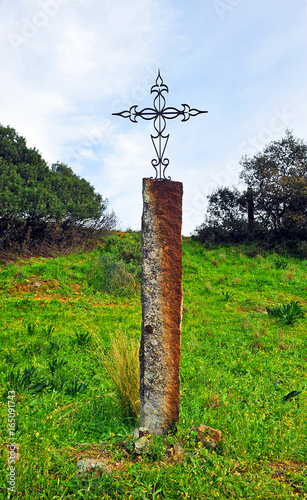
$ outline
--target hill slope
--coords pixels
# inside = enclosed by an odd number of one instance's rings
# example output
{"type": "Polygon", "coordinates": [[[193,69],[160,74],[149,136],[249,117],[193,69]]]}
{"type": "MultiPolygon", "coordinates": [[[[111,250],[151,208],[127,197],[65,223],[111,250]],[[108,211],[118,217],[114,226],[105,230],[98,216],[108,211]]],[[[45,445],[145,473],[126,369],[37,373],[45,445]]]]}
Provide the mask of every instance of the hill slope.
{"type": "Polygon", "coordinates": [[[140,335],[141,311],[139,287],[140,277],[140,235],[133,233],[111,235],[95,252],[48,259],[35,259],[2,266],[0,274],[1,299],[0,361],[2,458],[1,491],[7,492],[5,472],[8,460],[8,390],[15,390],[16,425],[15,434],[21,459],[16,463],[16,498],[31,499],[35,490],[39,499],[82,498],[182,499],[241,498],[303,498],[307,493],[306,468],[306,381],[307,333],[306,318],[299,313],[307,306],[306,286],[307,261],[280,258],[277,254],[247,256],[239,246],[209,250],[190,240],[183,240],[184,302],[182,332],[181,384],[181,416],[177,434],[153,441],[146,454],[139,461],[129,454],[129,447],[122,442],[138,424],[134,417],[125,415],[116,395],[105,362],[113,338],[127,337],[137,343],[140,335]],[[81,479],[76,478],[76,461],[85,456],[101,456],[106,461],[109,473],[81,479]],[[222,430],[222,439],[214,451],[207,449],[190,429],[201,423],[222,430]]]}

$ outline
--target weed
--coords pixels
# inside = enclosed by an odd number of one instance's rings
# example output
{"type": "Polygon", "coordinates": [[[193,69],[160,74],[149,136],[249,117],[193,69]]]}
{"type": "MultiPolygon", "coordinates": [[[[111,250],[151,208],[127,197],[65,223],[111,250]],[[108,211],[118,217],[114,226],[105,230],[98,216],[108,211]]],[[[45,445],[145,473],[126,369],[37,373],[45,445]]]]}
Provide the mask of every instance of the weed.
{"type": "Polygon", "coordinates": [[[37,328],[36,324],[34,323],[29,323],[27,326],[27,334],[30,336],[34,336],[36,334],[37,328]]]}
{"type": "Polygon", "coordinates": [[[42,348],[41,345],[35,342],[36,343],[31,343],[26,346],[23,351],[24,355],[31,357],[36,355],[40,353],[42,348]]]}
{"type": "Polygon", "coordinates": [[[288,262],[287,261],[283,259],[280,259],[274,262],[274,264],[276,269],[284,269],[288,266],[288,262]]]}
{"type": "Polygon", "coordinates": [[[45,336],[47,340],[50,340],[55,330],[55,326],[51,325],[48,325],[44,327],[43,326],[42,331],[43,335],[45,336]]]}
{"type": "Polygon", "coordinates": [[[80,381],[79,379],[79,375],[75,376],[72,377],[74,378],[65,383],[64,381],[63,386],[65,393],[66,394],[74,397],[78,395],[79,394],[83,394],[89,384],[85,382],[80,381]]]}
{"type": "Polygon", "coordinates": [[[165,440],[160,436],[151,435],[148,447],[145,446],[144,449],[143,456],[145,456],[148,461],[152,462],[156,462],[161,460],[165,457],[166,449],[165,440]]]}
{"type": "Polygon", "coordinates": [[[118,400],[125,413],[128,415],[133,415],[138,418],[139,412],[139,346],[134,339],[129,339],[126,333],[122,333],[117,337],[113,337],[111,341],[111,348],[108,356],[104,358],[104,363],[108,374],[111,378],[113,382],[118,400]]]}
{"type": "Polygon", "coordinates": [[[92,338],[91,334],[89,332],[85,332],[83,333],[79,333],[81,334],[76,333],[76,338],[73,342],[77,344],[79,347],[83,347],[91,343],[92,338]]]}
{"type": "Polygon", "coordinates": [[[31,295],[27,297],[18,301],[17,304],[20,307],[24,307],[24,306],[28,309],[32,310],[33,306],[33,296],[31,295]]]}
{"type": "Polygon", "coordinates": [[[97,290],[118,296],[132,296],[138,289],[137,282],[133,272],[129,272],[124,262],[115,260],[114,258],[108,255],[101,255],[98,263],[94,266],[93,273],[89,280],[90,286],[96,288],[97,290]]]}
{"type": "Polygon", "coordinates": [[[241,329],[244,330],[248,329],[250,325],[248,318],[244,318],[242,319],[241,320],[241,329]]]}
{"type": "MultiPolygon", "coordinates": [[[[287,500],[292,493],[298,498],[304,498],[306,453],[306,381],[303,368],[307,354],[306,323],[302,320],[289,329],[263,313],[268,304],[287,304],[292,300],[306,302],[307,261],[287,258],[288,266],[280,271],[274,268],[275,253],[270,254],[259,264],[257,259],[244,255],[239,259],[241,247],[206,248],[190,240],[183,240],[184,261],[190,264],[183,267],[184,304],[189,313],[183,316],[182,328],[180,420],[177,433],[153,442],[152,448],[139,459],[126,454],[123,441],[136,426],[135,414],[122,411],[128,404],[121,404],[106,361],[112,358],[111,335],[123,343],[119,331],[126,330],[125,338],[137,348],[135,333],[140,329],[141,309],[138,295],[109,297],[101,288],[100,258],[105,255],[122,264],[138,283],[139,254],[134,260],[129,253],[139,235],[119,233],[113,234],[108,245],[89,253],[77,253],[51,259],[23,261],[0,272],[0,307],[2,324],[0,330],[0,436],[7,433],[7,388],[15,387],[17,436],[23,463],[18,469],[17,497],[26,500],[33,498],[129,498],[184,499],[271,498],[287,500]],[[102,453],[111,472],[96,478],[95,471],[76,479],[76,457],[96,457],[102,453]],[[201,423],[222,430],[222,439],[215,451],[209,450],[189,431],[201,423]],[[55,282],[54,292],[50,289],[50,300],[32,300],[27,287],[16,289],[16,279],[32,282],[55,282]],[[228,292],[235,291],[236,299],[227,304],[221,299],[223,285],[216,287],[220,274],[212,265],[212,258],[218,259],[222,274],[239,285],[227,286],[228,292]],[[84,348],[71,348],[71,336],[76,343],[76,333],[91,332],[92,341],[84,348]],[[42,346],[30,360],[23,350],[33,345],[42,346]],[[295,272],[295,280],[281,279],[288,270],[295,272]],[[267,281],[265,288],[255,286],[254,277],[267,281]],[[285,474],[274,477],[276,463],[285,474]],[[212,281],[211,292],[206,294],[205,284],[212,281]],[[181,447],[181,455],[176,455],[174,443],[181,447]],[[88,285],[97,270],[97,282],[88,285]],[[36,392],[39,380],[46,388],[36,392]],[[225,262],[220,260],[219,253],[227,255],[225,262]],[[231,261],[239,262],[235,268],[231,261]]],[[[0,485],[5,483],[6,451],[0,446],[0,485]]],[[[135,402],[138,396],[138,373],[135,377],[135,402]]],[[[114,373],[123,378],[115,362],[114,373]]],[[[135,357],[136,372],[139,366],[137,353],[135,357]]]]}
{"type": "Polygon", "coordinates": [[[292,391],[283,397],[283,401],[287,401],[294,398],[295,397],[296,397],[300,394],[301,394],[302,391],[292,391]]]}
{"type": "Polygon", "coordinates": [[[223,290],[222,293],[223,299],[227,302],[229,301],[231,297],[235,295],[235,294],[228,291],[224,292],[223,290]]]}
{"type": "Polygon", "coordinates": [[[47,362],[52,376],[54,376],[55,372],[63,367],[68,364],[68,361],[63,360],[65,359],[60,359],[52,358],[52,360],[47,362]]]}
{"type": "Polygon", "coordinates": [[[214,257],[212,260],[212,264],[214,267],[218,267],[218,262],[214,257]]]}
{"type": "Polygon", "coordinates": [[[210,408],[215,409],[221,406],[221,402],[219,397],[217,394],[213,393],[210,397],[207,398],[207,402],[206,405],[208,409],[210,408]]]}
{"type": "Polygon", "coordinates": [[[263,278],[256,278],[254,277],[253,281],[256,287],[259,288],[263,287],[263,286],[267,285],[268,281],[267,279],[263,278]]]}
{"type": "Polygon", "coordinates": [[[286,280],[291,281],[293,281],[295,276],[293,270],[288,270],[285,274],[285,276],[286,280]]]}
{"type": "Polygon", "coordinates": [[[48,350],[50,352],[52,352],[60,350],[63,344],[61,343],[60,343],[59,339],[55,337],[56,338],[51,339],[49,343],[48,350]]]}
{"type": "Polygon", "coordinates": [[[222,254],[219,254],[219,258],[221,262],[225,262],[226,260],[226,255],[224,253],[220,253],[222,254]]]}
{"type": "Polygon", "coordinates": [[[12,353],[6,353],[5,352],[4,357],[6,364],[14,367],[19,363],[19,359],[18,361],[15,356],[12,355],[12,353]]]}
{"type": "Polygon", "coordinates": [[[303,308],[299,303],[299,301],[293,301],[293,299],[290,303],[286,304],[283,303],[279,306],[268,306],[266,309],[269,316],[282,320],[286,325],[292,325],[305,315],[303,308]]]}
{"type": "Polygon", "coordinates": [[[35,367],[32,365],[27,366],[29,367],[24,368],[23,374],[20,368],[18,368],[15,374],[12,370],[7,376],[7,380],[9,387],[13,388],[17,392],[27,389],[36,393],[43,391],[48,385],[48,379],[43,375],[39,374],[35,367]]]}

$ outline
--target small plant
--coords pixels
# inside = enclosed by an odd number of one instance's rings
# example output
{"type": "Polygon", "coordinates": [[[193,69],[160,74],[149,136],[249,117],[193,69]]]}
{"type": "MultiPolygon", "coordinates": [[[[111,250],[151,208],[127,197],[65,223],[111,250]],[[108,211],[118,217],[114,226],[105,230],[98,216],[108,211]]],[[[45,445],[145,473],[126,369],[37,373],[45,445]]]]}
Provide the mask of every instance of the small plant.
{"type": "Polygon", "coordinates": [[[121,334],[118,338],[114,337],[111,341],[111,347],[109,355],[104,360],[107,371],[113,382],[118,400],[125,413],[128,415],[133,415],[138,418],[139,412],[139,347],[133,339],[128,339],[127,334],[121,334]]]}
{"type": "Polygon", "coordinates": [[[231,297],[235,295],[236,294],[226,291],[227,292],[222,291],[223,299],[227,302],[229,301],[231,297]]]}
{"type": "Polygon", "coordinates": [[[268,280],[260,278],[254,278],[253,280],[255,285],[256,285],[257,288],[260,288],[264,286],[268,283],[268,280]]]}
{"type": "Polygon", "coordinates": [[[293,270],[289,269],[285,274],[285,278],[289,281],[293,281],[295,276],[293,270]]]}
{"type": "Polygon", "coordinates": [[[79,347],[83,347],[87,345],[91,342],[92,338],[92,336],[89,332],[85,332],[83,333],[79,333],[81,334],[76,333],[76,338],[74,341],[79,347]]]}
{"type": "Polygon", "coordinates": [[[245,329],[249,328],[250,324],[248,318],[246,318],[246,317],[242,319],[241,322],[241,329],[243,330],[247,330],[245,329]]]}
{"type": "Polygon", "coordinates": [[[42,328],[42,332],[48,340],[50,340],[55,329],[55,326],[52,325],[48,325],[42,328]]]}
{"type": "Polygon", "coordinates": [[[33,306],[33,298],[31,294],[30,296],[26,297],[25,298],[20,300],[17,304],[21,307],[25,306],[29,306],[30,311],[31,310],[33,306]]]}
{"type": "Polygon", "coordinates": [[[27,389],[34,392],[40,392],[45,389],[48,385],[48,380],[44,375],[40,375],[33,365],[29,365],[29,366],[25,368],[23,374],[19,367],[15,373],[12,371],[8,374],[7,379],[8,385],[17,391],[27,389]]]}
{"type": "Polygon", "coordinates": [[[11,354],[13,353],[5,353],[4,355],[5,363],[9,365],[14,367],[20,362],[11,354]]]}
{"type": "Polygon", "coordinates": [[[288,262],[286,260],[282,259],[275,261],[275,263],[274,264],[276,269],[284,269],[288,266],[288,262]]]}
{"type": "Polygon", "coordinates": [[[89,384],[81,381],[79,379],[79,375],[75,376],[74,376],[72,380],[71,380],[66,384],[65,385],[65,393],[74,397],[78,394],[82,394],[85,391],[89,384]]]}
{"type": "Polygon", "coordinates": [[[299,303],[299,301],[292,301],[288,304],[283,304],[279,306],[269,306],[266,308],[268,315],[275,318],[280,319],[287,325],[293,325],[300,318],[304,317],[305,314],[303,308],[299,303]]]}
{"type": "Polygon", "coordinates": [[[56,358],[52,358],[52,360],[50,361],[48,361],[49,368],[52,375],[53,376],[54,376],[55,372],[63,367],[68,364],[68,361],[66,361],[63,359],[57,360],[56,358]]]}
{"type": "Polygon", "coordinates": [[[293,398],[298,396],[303,391],[292,391],[283,397],[283,401],[287,401],[293,398]]]}
{"type": "Polygon", "coordinates": [[[166,445],[162,436],[158,436],[152,435],[150,437],[149,443],[147,448],[145,445],[143,454],[145,455],[148,461],[153,462],[159,461],[163,459],[165,455],[166,451],[166,445]]]}
{"type": "Polygon", "coordinates": [[[41,351],[41,345],[35,342],[36,343],[31,343],[26,346],[23,351],[24,354],[29,357],[39,354],[41,351]]]}
{"type": "Polygon", "coordinates": [[[50,352],[57,351],[62,347],[62,342],[61,344],[57,338],[54,338],[50,340],[49,344],[48,349],[50,352]]]}
{"type": "Polygon", "coordinates": [[[119,296],[132,296],[138,288],[137,277],[134,271],[129,269],[123,261],[118,261],[108,255],[102,255],[94,268],[92,275],[89,280],[89,285],[100,291],[119,296]]]}
{"type": "Polygon", "coordinates": [[[36,331],[36,324],[34,323],[29,323],[27,326],[27,333],[30,337],[31,336],[35,335],[36,331]]]}
{"type": "Polygon", "coordinates": [[[206,403],[206,405],[208,409],[211,408],[215,409],[221,406],[222,403],[221,402],[218,395],[214,393],[210,395],[212,396],[208,396],[206,403]]]}

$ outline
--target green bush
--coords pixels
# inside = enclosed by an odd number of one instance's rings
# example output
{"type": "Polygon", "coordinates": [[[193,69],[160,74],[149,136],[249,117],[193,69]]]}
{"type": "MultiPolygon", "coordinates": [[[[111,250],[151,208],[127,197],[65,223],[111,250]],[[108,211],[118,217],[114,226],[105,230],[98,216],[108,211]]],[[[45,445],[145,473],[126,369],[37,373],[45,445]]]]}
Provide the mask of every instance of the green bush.
{"type": "Polygon", "coordinates": [[[116,234],[108,236],[103,240],[103,244],[94,252],[88,267],[88,282],[90,287],[97,291],[104,292],[118,296],[124,296],[128,297],[139,291],[140,287],[142,269],[141,264],[142,260],[141,241],[141,233],[128,232],[124,234],[116,234]]]}
{"type": "Polygon", "coordinates": [[[266,308],[268,315],[275,318],[281,319],[284,323],[288,325],[292,325],[300,318],[304,317],[305,314],[303,308],[299,303],[299,301],[292,301],[288,304],[283,304],[279,306],[270,306],[266,308]]]}

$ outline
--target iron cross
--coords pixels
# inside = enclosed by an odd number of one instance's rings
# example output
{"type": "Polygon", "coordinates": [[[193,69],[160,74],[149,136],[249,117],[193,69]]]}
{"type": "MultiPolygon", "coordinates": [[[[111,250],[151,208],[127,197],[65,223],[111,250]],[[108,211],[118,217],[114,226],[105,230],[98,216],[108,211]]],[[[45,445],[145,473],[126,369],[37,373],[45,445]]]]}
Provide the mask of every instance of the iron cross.
{"type": "Polygon", "coordinates": [[[153,125],[157,135],[150,134],[157,157],[151,161],[156,173],[155,179],[162,180],[166,179],[165,175],[165,171],[169,164],[169,159],[164,157],[166,148],[169,138],[169,134],[163,136],[166,126],[166,120],[176,118],[179,116],[183,116],[181,121],[185,122],[192,116],[196,116],[202,113],[208,113],[208,111],[201,111],[191,107],[187,104],[182,104],[183,109],[179,110],[173,107],[166,107],[166,100],[162,92],[169,92],[168,86],[164,84],[159,70],[155,85],[151,86],[150,94],[156,93],[153,103],[153,108],[145,108],[141,111],[137,111],[138,105],[134,105],[128,110],[117,113],[112,113],[112,115],[120,116],[124,118],[129,118],[132,122],[137,123],[137,117],[140,117],[146,120],[154,120],[153,125]]]}

